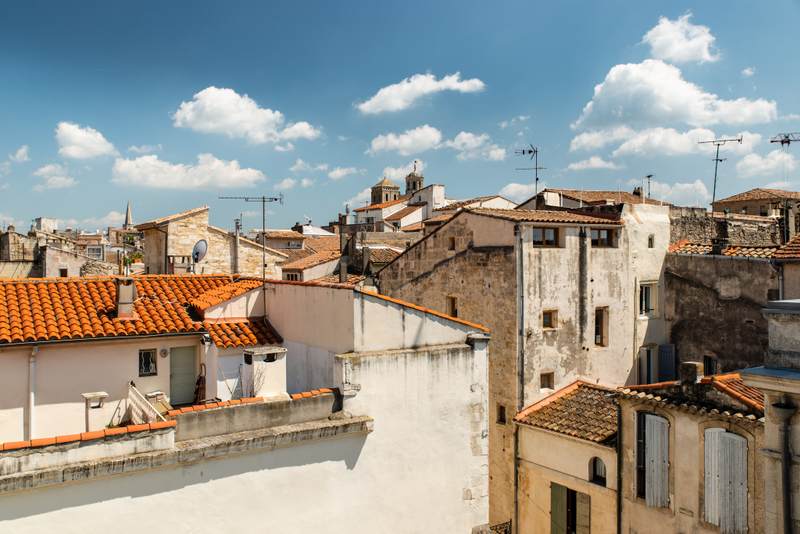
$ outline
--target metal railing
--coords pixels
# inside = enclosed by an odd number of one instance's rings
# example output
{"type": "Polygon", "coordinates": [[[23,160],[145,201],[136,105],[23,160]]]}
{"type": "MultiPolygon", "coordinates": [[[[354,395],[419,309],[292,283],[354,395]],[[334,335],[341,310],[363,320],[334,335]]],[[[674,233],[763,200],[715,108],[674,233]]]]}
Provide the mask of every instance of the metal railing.
{"type": "Polygon", "coordinates": [[[131,418],[133,422],[137,424],[154,422],[159,421],[167,421],[135,386],[132,381],[128,386],[128,405],[131,411],[131,418]]]}

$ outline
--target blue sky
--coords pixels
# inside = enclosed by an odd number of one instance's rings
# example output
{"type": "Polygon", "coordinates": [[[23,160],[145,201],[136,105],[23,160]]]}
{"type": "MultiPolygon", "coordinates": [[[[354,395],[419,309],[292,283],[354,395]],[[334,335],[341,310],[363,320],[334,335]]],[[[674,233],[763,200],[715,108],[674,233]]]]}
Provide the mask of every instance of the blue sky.
{"type": "MultiPolygon", "coordinates": [[[[776,133],[800,130],[800,70],[793,50],[800,9],[797,1],[704,3],[606,2],[460,2],[80,2],[2,2],[0,11],[0,223],[27,224],[35,216],[48,216],[89,229],[117,222],[129,199],[137,222],[209,203],[214,224],[230,227],[235,216],[256,206],[216,199],[220,195],[284,193],[284,206],[272,206],[269,227],[288,226],[308,215],[317,223],[331,221],[349,199],[354,207],[363,204],[363,191],[386,173],[398,181],[412,160],[421,159],[427,181],[446,184],[448,197],[461,198],[499,192],[521,198],[532,192],[531,174],[514,170],[528,165],[513,150],[531,142],[541,148],[542,181],[552,187],[628,189],[645,174],[655,174],[653,195],[684,204],[708,204],[714,167],[708,149],[696,143],[715,135],[745,135],[743,144],[725,146],[717,197],[758,186],[797,187],[799,147],[783,152],[768,141],[776,133]]],[[[246,213],[245,228],[258,226],[258,216],[246,213]]]]}

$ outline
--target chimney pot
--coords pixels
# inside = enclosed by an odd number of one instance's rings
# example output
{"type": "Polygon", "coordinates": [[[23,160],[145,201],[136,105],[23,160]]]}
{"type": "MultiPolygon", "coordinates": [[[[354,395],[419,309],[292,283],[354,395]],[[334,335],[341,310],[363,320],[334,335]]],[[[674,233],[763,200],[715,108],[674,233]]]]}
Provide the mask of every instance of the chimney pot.
{"type": "Polygon", "coordinates": [[[136,315],[134,309],[134,303],[137,297],[137,292],[133,277],[119,277],[116,284],[117,288],[117,319],[135,319],[136,315]]]}

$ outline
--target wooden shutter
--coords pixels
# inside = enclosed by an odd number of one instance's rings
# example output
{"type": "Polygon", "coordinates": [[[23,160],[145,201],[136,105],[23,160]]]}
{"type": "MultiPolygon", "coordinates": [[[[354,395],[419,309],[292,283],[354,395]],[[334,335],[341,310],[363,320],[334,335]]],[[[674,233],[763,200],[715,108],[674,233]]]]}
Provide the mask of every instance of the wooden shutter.
{"type": "Polygon", "coordinates": [[[581,493],[577,493],[576,498],[576,534],[590,534],[591,499],[588,494],[581,493]]]}
{"type": "Polygon", "coordinates": [[[675,380],[677,377],[675,355],[675,346],[672,344],[659,345],[658,375],[659,375],[658,381],[664,381],[675,380]]]}
{"type": "Polygon", "coordinates": [[[720,488],[720,434],[724,433],[724,430],[719,428],[710,428],[705,431],[704,437],[704,517],[706,522],[719,526],[720,524],[720,498],[719,494],[720,488]]]}
{"type": "Polygon", "coordinates": [[[723,534],[738,534],[747,532],[747,443],[745,438],[730,432],[721,432],[720,437],[720,495],[722,499],[720,503],[720,529],[723,534]]]}
{"type": "Polygon", "coordinates": [[[550,507],[551,525],[551,534],[566,534],[567,528],[566,524],[567,508],[567,488],[558,484],[551,482],[551,503],[550,507]]]}
{"type": "Polygon", "coordinates": [[[647,414],[646,419],[645,437],[646,471],[646,502],[648,506],[657,507],[666,507],[668,503],[668,479],[669,469],[668,452],[669,426],[667,420],[661,417],[647,414]]]}

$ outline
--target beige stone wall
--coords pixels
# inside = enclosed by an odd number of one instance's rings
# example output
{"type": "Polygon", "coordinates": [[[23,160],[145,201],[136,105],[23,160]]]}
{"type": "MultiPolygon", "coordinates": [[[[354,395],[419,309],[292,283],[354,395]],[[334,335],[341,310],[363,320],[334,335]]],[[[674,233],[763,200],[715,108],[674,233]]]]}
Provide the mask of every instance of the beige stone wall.
{"type": "MultiPolygon", "coordinates": [[[[208,242],[208,251],[204,259],[195,266],[196,273],[219,273],[230,274],[234,271],[235,237],[224,230],[208,226],[208,209],[187,217],[172,221],[163,227],[168,233],[155,229],[145,230],[144,235],[144,261],[148,274],[164,273],[165,265],[165,249],[167,256],[191,256],[194,245],[203,238],[208,242]]],[[[245,239],[239,239],[239,274],[261,277],[262,248],[257,244],[245,239]]],[[[281,279],[280,263],[285,257],[266,251],[266,277],[281,279]]]]}
{"type": "Polygon", "coordinates": [[[748,443],[748,533],[764,533],[764,458],[760,452],[764,447],[764,427],[761,423],[744,421],[740,424],[735,424],[727,417],[714,415],[707,412],[697,414],[675,409],[666,410],[651,404],[624,399],[619,399],[622,407],[623,493],[622,532],[664,534],[677,532],[718,533],[720,528],[706,523],[703,518],[704,496],[704,433],[707,428],[722,428],[746,438],[748,443]],[[645,411],[666,418],[669,422],[669,506],[665,508],[649,508],[642,499],[636,496],[636,411],[645,411]]]}
{"type": "Polygon", "coordinates": [[[590,526],[592,534],[616,534],[616,450],[613,448],[521,425],[519,439],[519,528],[516,532],[550,534],[551,484],[555,483],[590,496],[590,526]],[[589,464],[594,456],[603,460],[607,470],[606,487],[589,481],[589,464]]]}
{"type": "Polygon", "coordinates": [[[514,250],[512,246],[469,248],[474,238],[473,233],[462,217],[428,237],[378,274],[380,292],[442,312],[447,313],[447,297],[457,297],[458,317],[482,324],[491,329],[491,345],[489,361],[489,462],[490,524],[505,522],[512,518],[514,510],[513,501],[514,474],[513,465],[513,417],[517,409],[516,358],[516,282],[514,264],[514,250]],[[505,407],[507,424],[497,424],[498,405],[505,407]],[[455,239],[456,251],[447,250],[451,236],[455,239]]]}

